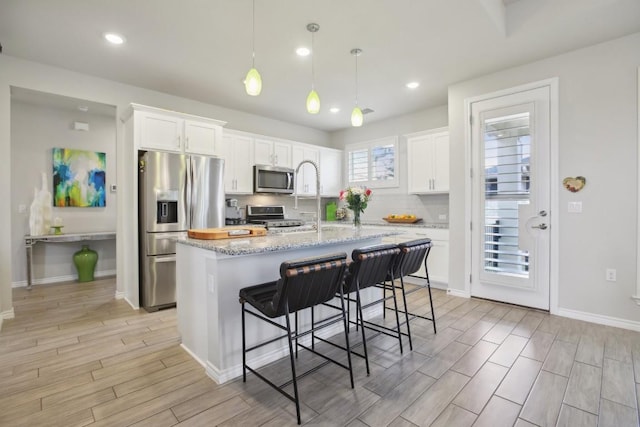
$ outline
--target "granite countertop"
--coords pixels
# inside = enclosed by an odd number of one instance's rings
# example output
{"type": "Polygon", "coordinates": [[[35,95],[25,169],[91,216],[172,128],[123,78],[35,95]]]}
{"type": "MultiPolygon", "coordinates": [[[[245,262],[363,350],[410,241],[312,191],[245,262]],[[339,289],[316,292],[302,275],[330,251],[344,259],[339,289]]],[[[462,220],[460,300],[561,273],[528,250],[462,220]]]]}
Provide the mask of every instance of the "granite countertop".
{"type": "Polygon", "coordinates": [[[271,233],[263,237],[239,238],[215,240],[203,240],[184,237],[178,239],[178,243],[189,245],[227,255],[244,255],[275,251],[327,245],[352,241],[356,241],[398,234],[392,231],[385,232],[363,229],[358,233],[343,227],[337,227],[323,226],[319,235],[316,231],[306,231],[271,233]]]}
{"type": "MultiPolygon", "coordinates": [[[[362,223],[363,226],[371,226],[382,227],[386,226],[391,227],[399,227],[422,228],[444,229],[448,229],[449,225],[446,223],[426,223],[421,221],[414,223],[390,223],[381,219],[379,220],[364,220],[363,218],[362,223]]],[[[322,222],[323,226],[338,225],[350,225],[352,221],[348,220],[339,220],[334,222],[328,221],[330,222],[324,221],[322,222]]]]}

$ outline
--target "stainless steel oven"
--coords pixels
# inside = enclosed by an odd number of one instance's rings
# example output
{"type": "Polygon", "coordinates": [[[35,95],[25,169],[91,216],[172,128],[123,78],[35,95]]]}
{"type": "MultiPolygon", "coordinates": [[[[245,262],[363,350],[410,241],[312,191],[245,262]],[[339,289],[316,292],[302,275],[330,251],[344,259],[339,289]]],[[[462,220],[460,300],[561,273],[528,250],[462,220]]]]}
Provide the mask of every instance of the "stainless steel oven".
{"type": "Polygon", "coordinates": [[[295,170],[288,168],[278,167],[263,165],[254,165],[254,193],[268,193],[293,194],[294,190],[294,178],[295,170]]]}

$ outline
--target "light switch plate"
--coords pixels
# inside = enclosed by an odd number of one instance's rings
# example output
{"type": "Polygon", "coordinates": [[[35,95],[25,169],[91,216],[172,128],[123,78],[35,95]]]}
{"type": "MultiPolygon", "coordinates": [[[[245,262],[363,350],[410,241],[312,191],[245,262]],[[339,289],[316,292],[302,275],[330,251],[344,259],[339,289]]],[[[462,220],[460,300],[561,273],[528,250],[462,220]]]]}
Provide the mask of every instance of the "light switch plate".
{"type": "Polygon", "coordinates": [[[582,202],[580,201],[574,201],[572,202],[568,202],[568,213],[581,213],[582,211],[582,202]]]}

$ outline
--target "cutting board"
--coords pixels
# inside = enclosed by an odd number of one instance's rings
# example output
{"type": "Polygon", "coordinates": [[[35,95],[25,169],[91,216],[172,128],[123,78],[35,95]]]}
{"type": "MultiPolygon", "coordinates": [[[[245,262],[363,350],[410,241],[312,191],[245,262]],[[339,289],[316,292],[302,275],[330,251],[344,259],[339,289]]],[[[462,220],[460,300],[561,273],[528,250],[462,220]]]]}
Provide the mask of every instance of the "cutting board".
{"type": "Polygon", "coordinates": [[[230,226],[228,227],[201,229],[192,229],[188,230],[188,236],[191,238],[208,240],[254,237],[265,236],[267,232],[265,228],[259,227],[235,226],[230,226]]]}

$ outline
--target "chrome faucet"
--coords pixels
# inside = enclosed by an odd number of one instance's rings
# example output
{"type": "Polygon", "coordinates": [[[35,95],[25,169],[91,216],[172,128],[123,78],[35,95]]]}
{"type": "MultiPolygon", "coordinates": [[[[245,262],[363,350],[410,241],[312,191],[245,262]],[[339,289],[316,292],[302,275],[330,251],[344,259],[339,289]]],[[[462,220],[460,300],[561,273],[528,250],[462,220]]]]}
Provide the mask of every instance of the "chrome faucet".
{"type": "Polygon", "coordinates": [[[295,170],[294,189],[294,209],[298,209],[298,202],[297,185],[298,173],[302,165],[306,163],[311,164],[315,168],[316,174],[316,196],[317,206],[316,229],[319,234],[321,230],[321,208],[320,185],[320,176],[319,167],[314,161],[308,160],[304,160],[299,163],[295,170]]]}

